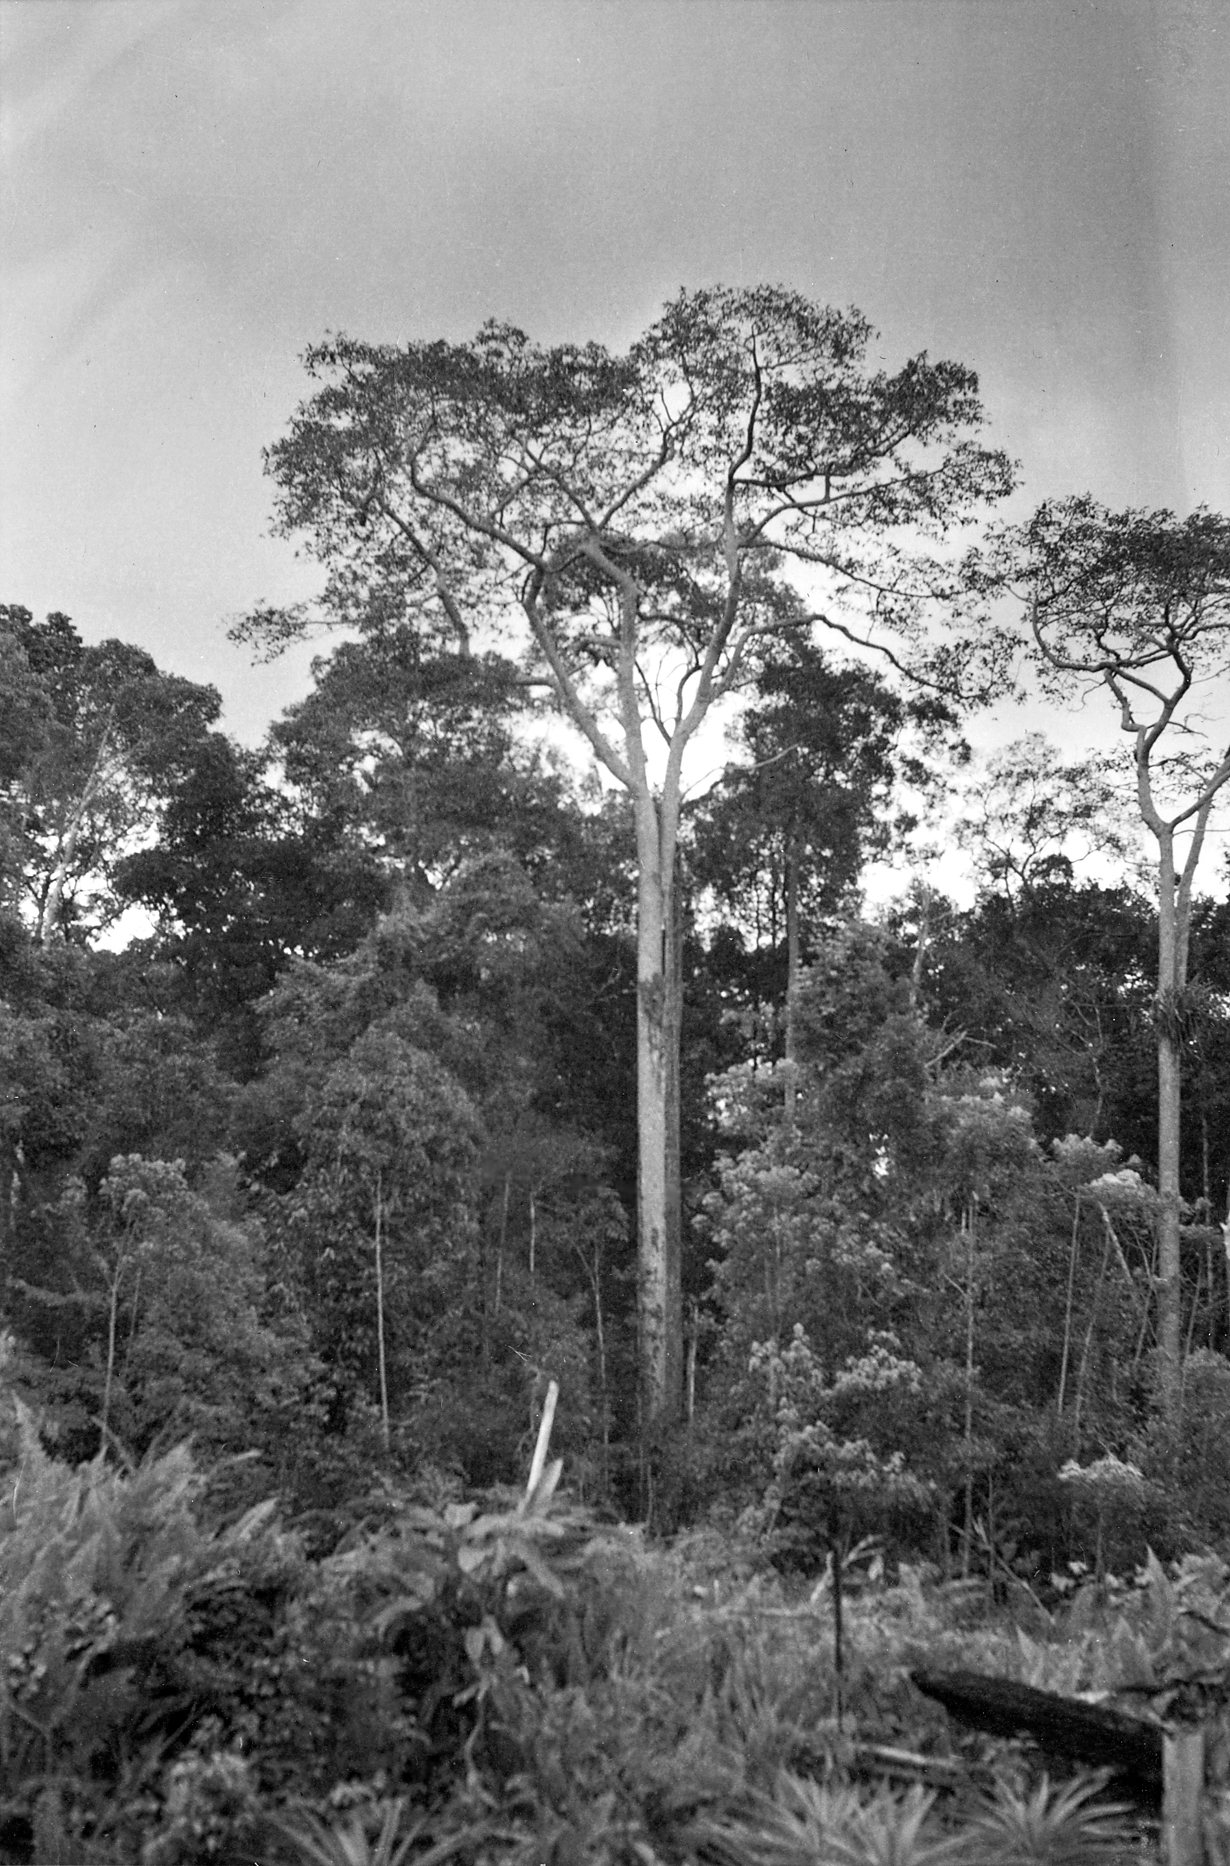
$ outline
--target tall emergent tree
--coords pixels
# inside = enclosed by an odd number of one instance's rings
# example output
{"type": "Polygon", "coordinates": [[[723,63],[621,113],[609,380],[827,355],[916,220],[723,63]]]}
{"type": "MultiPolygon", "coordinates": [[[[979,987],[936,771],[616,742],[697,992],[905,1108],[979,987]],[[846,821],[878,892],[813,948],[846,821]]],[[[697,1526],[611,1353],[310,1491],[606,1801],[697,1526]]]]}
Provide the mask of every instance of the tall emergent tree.
{"type": "MultiPolygon", "coordinates": [[[[306,355],[317,389],[267,456],[283,534],[300,535],[328,568],[323,619],[367,631],[407,624],[452,632],[459,650],[513,622],[531,680],[541,682],[633,803],[638,867],[638,1220],[641,1344],[646,1418],[669,1418],[678,1406],[681,1367],[677,1095],[680,997],[676,928],[676,849],[685,753],[714,704],[740,684],[752,643],[822,622],[839,637],[882,645],[898,667],[923,665],[937,682],[956,678],[962,656],[923,643],[925,613],[955,594],[940,548],[948,530],[1012,487],[1011,463],[974,439],[983,418],[972,371],[919,355],[892,375],[872,367],[868,322],[771,288],[682,292],[623,357],[594,344],[541,349],[511,326],[489,322],[470,343],[414,342],[399,348],[334,337],[306,355]]],[[[274,646],[308,627],[307,613],[257,611],[235,633],[274,646]]]]}
{"type": "Polygon", "coordinates": [[[1111,697],[1132,746],[1136,800],[1141,819],[1157,844],[1158,954],[1156,1025],[1158,1068],[1158,1165],[1160,1204],[1158,1319],[1163,1411],[1174,1421],[1181,1397],[1180,1186],[1181,1066],[1194,880],[1214,806],[1230,779],[1230,732],[1224,683],[1230,668],[1230,519],[1201,508],[1183,521],[1168,511],[1109,511],[1086,495],[1042,505],[1028,524],[1004,536],[1002,563],[1026,600],[1036,666],[1049,694],[1069,700],[1075,679],[1083,686],[1101,685],[1111,697]]]}

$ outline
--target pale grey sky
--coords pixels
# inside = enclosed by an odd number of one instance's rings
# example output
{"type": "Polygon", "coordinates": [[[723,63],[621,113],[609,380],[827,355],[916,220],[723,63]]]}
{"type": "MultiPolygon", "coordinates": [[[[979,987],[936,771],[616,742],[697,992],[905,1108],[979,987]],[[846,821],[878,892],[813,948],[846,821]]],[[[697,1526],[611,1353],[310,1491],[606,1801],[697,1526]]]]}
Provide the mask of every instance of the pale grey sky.
{"type": "Polygon", "coordinates": [[[1087,489],[1106,502],[1230,509],[1230,10],[1222,0],[390,0],[0,0],[0,107],[4,133],[3,442],[0,487],[0,600],[70,612],[87,640],[114,634],[146,645],[162,665],[220,686],[229,727],[250,741],[304,683],[307,653],[258,671],[225,640],[226,618],[256,602],[309,594],[317,579],[268,533],[269,500],[259,450],[278,435],[305,388],[297,355],[330,328],[373,339],[468,335],[493,314],[543,337],[628,341],[681,285],[775,281],[869,314],[892,363],[921,348],[977,367],[995,441],[1023,463],[1022,513],[1043,497],[1087,489]]]}

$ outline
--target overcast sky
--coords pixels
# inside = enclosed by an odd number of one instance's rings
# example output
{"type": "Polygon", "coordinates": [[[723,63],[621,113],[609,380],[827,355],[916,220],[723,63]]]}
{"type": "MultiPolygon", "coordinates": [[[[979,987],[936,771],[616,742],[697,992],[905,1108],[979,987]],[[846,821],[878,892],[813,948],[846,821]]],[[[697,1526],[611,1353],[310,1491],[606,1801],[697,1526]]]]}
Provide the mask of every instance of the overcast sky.
{"type": "Polygon", "coordinates": [[[774,281],[865,312],[880,329],[888,363],[922,348],[976,367],[996,442],[1022,462],[1021,514],[1042,498],[1087,489],[1107,503],[1230,509],[1230,9],[1223,0],[377,0],[0,0],[4,166],[0,600],[69,612],[88,641],[114,634],[146,646],[163,666],[219,685],[229,727],[251,742],[304,683],[307,653],[258,671],[225,638],[226,619],[254,604],[310,594],[317,576],[271,537],[261,447],[276,438],[305,389],[298,355],[329,328],[376,340],[470,335],[488,315],[514,320],[538,338],[629,341],[681,285],[774,281]]]}

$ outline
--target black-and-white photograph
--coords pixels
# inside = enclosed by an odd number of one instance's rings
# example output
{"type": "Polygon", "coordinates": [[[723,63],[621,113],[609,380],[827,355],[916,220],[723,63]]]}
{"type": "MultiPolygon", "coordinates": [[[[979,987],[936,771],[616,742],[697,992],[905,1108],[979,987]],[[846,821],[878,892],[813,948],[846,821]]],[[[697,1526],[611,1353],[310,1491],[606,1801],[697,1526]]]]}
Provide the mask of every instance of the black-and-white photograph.
{"type": "Polygon", "coordinates": [[[1230,1866],[1230,10],[1223,0],[0,0],[0,1866],[1230,1866]]]}

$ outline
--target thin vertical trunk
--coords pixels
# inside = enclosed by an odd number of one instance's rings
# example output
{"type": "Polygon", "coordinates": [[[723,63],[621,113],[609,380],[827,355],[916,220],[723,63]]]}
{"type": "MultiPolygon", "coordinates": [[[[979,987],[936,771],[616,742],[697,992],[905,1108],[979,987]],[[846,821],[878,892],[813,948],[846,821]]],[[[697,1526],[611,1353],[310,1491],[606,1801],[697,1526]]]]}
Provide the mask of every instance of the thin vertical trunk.
{"type": "Polygon", "coordinates": [[[931,890],[925,882],[918,882],[919,909],[917,943],[911,970],[909,993],[909,1004],[911,1012],[916,1012],[921,1001],[923,968],[930,935],[931,890]]]}
{"type": "Polygon", "coordinates": [[[105,1450],[108,1426],[115,1360],[118,1304],[118,1292],[123,1264],[122,1259],[117,1258],[110,1291],[108,1327],[108,1345],[100,1428],[100,1452],[105,1450]]]}
{"type": "Polygon", "coordinates": [[[830,1534],[830,1551],[832,1566],[834,1623],[834,1662],[837,1728],[839,1732],[843,1729],[845,1704],[844,1677],[845,1670],[843,1572],[846,1539],[843,1533],[830,1534]]]}
{"type": "Polygon", "coordinates": [[[1207,1347],[1211,1352],[1215,1348],[1218,1324],[1218,1312],[1220,1300],[1216,1277],[1216,1253],[1213,1232],[1211,1227],[1207,1231],[1206,1246],[1206,1272],[1208,1287],[1208,1310],[1207,1347]]]}
{"type": "Polygon", "coordinates": [[[964,1438],[966,1467],[962,1569],[962,1579],[969,1579],[970,1572],[973,1526],[973,1474],[972,1465],[974,1356],[975,1340],[975,1223],[976,1205],[972,1197],[963,1216],[967,1250],[966,1275],[966,1332],[964,1438]]]}
{"type": "Polygon", "coordinates": [[[1178,1023],[1183,982],[1172,830],[1164,825],[1159,837],[1159,946],[1157,1016],[1158,1091],[1158,1179],[1159,1201],[1158,1327],[1162,1408],[1172,1426],[1178,1425],[1181,1385],[1180,1155],[1181,1073],[1178,1023]]]}
{"type": "Polygon", "coordinates": [[[511,1182],[511,1172],[506,1170],[503,1187],[500,1225],[498,1237],[494,1301],[494,1313],[498,1315],[501,1307],[502,1293],[502,1278],[507,1235],[511,1182]]]}
{"type": "Polygon", "coordinates": [[[799,867],[797,845],[792,838],[787,847],[785,870],[787,969],[785,1045],[785,1060],[790,1067],[787,1073],[785,1092],[785,1110],[788,1121],[794,1121],[796,1108],[796,1086],[794,1068],[797,1056],[796,1003],[800,967],[800,950],[798,884],[799,867]]]}
{"type": "Polygon", "coordinates": [[[1180,1226],[1181,1057],[1183,998],[1187,983],[1193,883],[1216,794],[1230,773],[1230,758],[1206,785],[1195,804],[1168,822],[1161,817],[1152,795],[1150,757],[1163,725],[1137,729],[1136,755],[1138,802],[1142,816],[1158,844],[1159,939],[1156,1017],[1158,1057],[1158,1184],[1160,1208],[1158,1227],[1158,1334],[1162,1415],[1174,1432],[1180,1425],[1182,1400],[1181,1275],[1180,1226]],[[1175,867],[1175,830],[1187,821],[1192,835],[1181,873],[1175,867]]]}
{"type": "Polygon", "coordinates": [[[610,1407],[605,1332],[601,1290],[601,1267],[600,1246],[595,1243],[593,1264],[578,1250],[591,1282],[594,1297],[595,1335],[598,1357],[602,1427],[603,1471],[603,1485],[609,1484],[610,1464],[610,1407]]]}
{"type": "Polygon", "coordinates": [[[683,1374],[682,1235],[682,1165],[681,1142],[682,1108],[681,1071],[683,1004],[683,927],[681,870],[676,843],[672,864],[671,885],[666,905],[667,943],[665,1030],[667,1077],[666,1126],[666,1235],[668,1242],[668,1327],[672,1330],[675,1386],[678,1390],[683,1374]]]}
{"type": "Polygon", "coordinates": [[[129,1332],[125,1350],[124,1372],[127,1373],[139,1321],[139,1308],[141,1273],[141,1265],[139,1259],[136,1268],[129,1332]]]}
{"type": "Polygon", "coordinates": [[[1077,1378],[1073,1415],[1073,1455],[1079,1457],[1080,1441],[1080,1423],[1084,1399],[1089,1360],[1099,1306],[1111,1249],[1111,1237],[1109,1233],[1105,1238],[1101,1262],[1092,1300],[1077,1378]]]}
{"type": "Polygon", "coordinates": [[[480,1359],[484,1368],[490,1364],[490,1301],[488,1257],[489,1253],[488,1227],[485,1213],[477,1232],[478,1254],[478,1299],[480,1315],[480,1359]]]}
{"type": "Polygon", "coordinates": [[[1204,1267],[1201,1263],[1197,1268],[1196,1284],[1193,1294],[1186,1335],[1181,1383],[1181,1393],[1185,1388],[1186,1366],[1192,1352],[1199,1309],[1199,1303],[1204,1277],[1204,1267]]]}
{"type": "MultiPolygon", "coordinates": [[[[9,1239],[15,1234],[17,1209],[20,1195],[20,1181],[16,1160],[16,1148],[11,1144],[0,1142],[0,1210],[0,1279],[5,1279],[5,1268],[10,1260],[9,1239]]],[[[3,1300],[4,1282],[0,1280],[0,1300],[3,1300]]]]}
{"type": "Polygon", "coordinates": [[[529,1278],[532,1284],[536,1273],[536,1205],[533,1185],[529,1189],[529,1228],[528,1261],[529,1278]]]}
{"type": "MultiPolygon", "coordinates": [[[[1151,1306],[1147,1299],[1144,1304],[1141,1323],[1132,1360],[1131,1377],[1134,1382],[1138,1375],[1146,1341],[1148,1337],[1151,1306]]],[[[1147,1265],[1147,1288],[1151,1290],[1156,1286],[1157,1268],[1157,1239],[1154,1235],[1152,1252],[1147,1265]]]]}
{"type": "Polygon", "coordinates": [[[695,1411],[695,1400],[699,1320],[698,1302],[693,1297],[690,1306],[686,1351],[685,1397],[686,1419],[689,1426],[693,1423],[695,1411]]]}
{"type": "Polygon", "coordinates": [[[378,1355],[382,1440],[386,1454],[390,1446],[390,1426],[385,1337],[383,1259],[382,1246],[383,1220],[382,1176],[378,1170],[375,1206],[375,1255],[378,1355]]]}
{"type": "Polygon", "coordinates": [[[679,985],[674,901],[673,846],[665,862],[660,806],[647,788],[635,799],[638,856],[637,1005],[638,1187],[639,1314],[645,1421],[649,1426],[678,1418],[681,1400],[681,1314],[678,1101],[679,985]]]}
{"type": "Polygon", "coordinates": [[[1061,1417],[1064,1409],[1067,1374],[1070,1356],[1075,1278],[1079,1243],[1080,1205],[1080,1188],[1076,1190],[1065,1308],[1064,1332],[1057,1402],[1057,1416],[1061,1417]]]}

